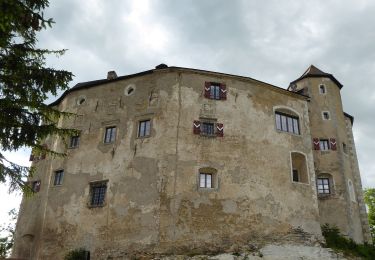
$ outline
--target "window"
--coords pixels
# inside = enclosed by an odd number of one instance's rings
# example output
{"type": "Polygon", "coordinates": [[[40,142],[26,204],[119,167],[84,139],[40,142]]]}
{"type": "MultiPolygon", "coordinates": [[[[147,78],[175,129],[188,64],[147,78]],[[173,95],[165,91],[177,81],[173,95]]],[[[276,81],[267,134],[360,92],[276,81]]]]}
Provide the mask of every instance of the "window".
{"type": "Polygon", "coordinates": [[[320,86],[319,84],[319,93],[321,94],[325,94],[326,92],[326,90],[325,85],[321,84],[320,86]]]}
{"type": "Polygon", "coordinates": [[[200,173],[200,186],[198,187],[203,188],[213,188],[212,183],[212,174],[206,173],[200,173]]]}
{"type": "Polygon", "coordinates": [[[150,131],[151,121],[149,120],[143,120],[145,121],[141,121],[139,122],[138,133],[138,137],[145,137],[150,136],[150,131]]]}
{"type": "Polygon", "coordinates": [[[77,148],[79,146],[80,136],[76,135],[78,136],[72,136],[70,139],[69,149],[70,148],[77,148]]]}
{"type": "Polygon", "coordinates": [[[193,133],[197,135],[205,136],[210,137],[216,137],[214,136],[223,137],[224,135],[224,125],[221,123],[217,123],[215,119],[201,118],[200,121],[196,120],[193,123],[193,133]]]}
{"type": "Polygon", "coordinates": [[[214,135],[215,133],[214,128],[215,130],[214,125],[214,123],[202,122],[202,125],[201,134],[208,135],[214,135]]]}
{"type": "Polygon", "coordinates": [[[346,143],[342,143],[343,148],[343,152],[346,154],[348,154],[348,149],[346,143]]]}
{"type": "Polygon", "coordinates": [[[111,143],[115,141],[116,137],[116,127],[107,127],[105,130],[104,143],[111,143]]]}
{"type": "Polygon", "coordinates": [[[98,207],[103,206],[105,201],[105,197],[107,186],[107,181],[100,181],[102,182],[98,182],[90,183],[90,206],[93,207],[98,207]]]}
{"type": "Polygon", "coordinates": [[[356,200],[354,188],[353,182],[349,179],[348,182],[348,188],[350,200],[353,202],[356,202],[356,200]]]}
{"type": "Polygon", "coordinates": [[[328,151],[329,149],[329,141],[326,139],[320,139],[319,144],[320,150],[323,151],[328,151]]]}
{"type": "Polygon", "coordinates": [[[302,183],[309,183],[308,176],[308,171],[307,166],[306,159],[305,155],[299,152],[291,152],[291,163],[292,173],[291,171],[292,177],[291,175],[292,179],[293,182],[302,183]]]}
{"type": "Polygon", "coordinates": [[[300,134],[299,125],[299,121],[298,117],[293,116],[278,112],[275,112],[276,122],[276,128],[277,130],[291,133],[299,135],[300,134]]]}
{"type": "Polygon", "coordinates": [[[204,95],[205,97],[209,99],[222,100],[226,100],[227,96],[227,94],[226,85],[221,83],[209,82],[205,82],[204,95]]]}
{"type": "Polygon", "coordinates": [[[64,172],[63,170],[57,170],[59,171],[55,171],[54,180],[54,186],[62,185],[63,180],[64,172]]]}
{"type": "Polygon", "coordinates": [[[210,89],[210,97],[211,99],[215,99],[219,100],[220,98],[220,87],[219,85],[215,85],[211,84],[210,89]]]}
{"type": "Polygon", "coordinates": [[[295,182],[299,182],[299,177],[298,170],[294,169],[293,170],[293,181],[295,182]]]}
{"type": "Polygon", "coordinates": [[[322,114],[323,119],[326,120],[330,120],[330,115],[328,111],[323,111],[322,114]]]}
{"type": "Polygon", "coordinates": [[[32,181],[31,184],[31,188],[34,193],[35,191],[35,193],[40,191],[41,181],[39,180],[37,181],[32,181]]]}
{"type": "Polygon", "coordinates": [[[329,194],[331,193],[330,188],[330,182],[329,178],[327,178],[319,177],[317,180],[317,188],[318,194],[329,194]]]}

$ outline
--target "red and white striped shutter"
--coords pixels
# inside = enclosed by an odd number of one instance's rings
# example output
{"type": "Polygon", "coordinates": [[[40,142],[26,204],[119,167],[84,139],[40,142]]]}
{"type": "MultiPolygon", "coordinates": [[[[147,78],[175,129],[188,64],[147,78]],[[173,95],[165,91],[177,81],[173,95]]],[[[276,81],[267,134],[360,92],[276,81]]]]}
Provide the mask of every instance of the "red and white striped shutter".
{"type": "Polygon", "coordinates": [[[223,137],[224,135],[224,128],[222,123],[217,123],[216,126],[216,135],[219,137],[223,137]]]}
{"type": "Polygon", "coordinates": [[[210,93],[211,83],[209,82],[205,82],[204,93],[204,97],[206,98],[210,98],[210,93]]]}
{"type": "Polygon", "coordinates": [[[194,120],[193,125],[193,133],[199,135],[201,131],[201,125],[200,121],[194,120]]]}
{"type": "Polygon", "coordinates": [[[319,138],[313,138],[313,144],[314,150],[320,150],[320,145],[319,138]]]}
{"type": "Polygon", "coordinates": [[[333,150],[337,150],[337,148],[336,139],[334,138],[330,138],[330,149],[333,150]]]}
{"type": "Polygon", "coordinates": [[[226,100],[227,98],[227,92],[226,85],[224,84],[220,84],[220,99],[222,100],[226,100]]]}

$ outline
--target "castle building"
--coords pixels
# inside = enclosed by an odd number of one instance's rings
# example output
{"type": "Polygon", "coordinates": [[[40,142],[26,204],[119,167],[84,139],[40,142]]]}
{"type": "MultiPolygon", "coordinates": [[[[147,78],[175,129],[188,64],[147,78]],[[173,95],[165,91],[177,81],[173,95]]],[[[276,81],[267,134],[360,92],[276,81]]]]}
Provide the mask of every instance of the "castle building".
{"type": "Polygon", "coordinates": [[[131,75],[118,77],[113,70],[106,79],[80,83],[68,90],[52,104],[58,110],[76,114],[58,121],[60,127],[80,129],[80,135],[68,137],[48,137],[44,142],[49,148],[68,154],[64,158],[33,154],[31,158],[37,172],[29,181],[36,193],[31,198],[23,197],[16,229],[13,257],[29,259],[62,259],[70,249],[85,248],[94,259],[121,259],[132,252],[175,253],[190,251],[213,251],[248,242],[289,241],[308,243],[322,241],[321,224],[337,225],[342,233],[360,243],[369,242],[370,238],[352,129],[353,117],[343,111],[340,91],[343,86],[335,77],[312,66],[286,89],[247,77],[180,67],[172,67],[162,64],[154,69],[131,75]]]}

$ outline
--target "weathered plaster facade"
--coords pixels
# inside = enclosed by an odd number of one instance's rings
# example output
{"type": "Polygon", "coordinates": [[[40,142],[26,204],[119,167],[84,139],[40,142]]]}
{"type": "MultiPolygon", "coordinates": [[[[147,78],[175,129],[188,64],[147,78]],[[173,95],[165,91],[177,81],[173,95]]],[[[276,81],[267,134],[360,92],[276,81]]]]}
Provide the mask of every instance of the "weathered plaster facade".
{"type": "Polygon", "coordinates": [[[82,247],[90,251],[94,259],[117,259],[137,251],[161,253],[182,253],[190,250],[203,251],[216,251],[236,243],[291,240],[312,242],[322,239],[320,225],[327,222],[338,225],[343,232],[359,242],[367,241],[369,237],[364,208],[360,178],[351,128],[351,117],[343,113],[338,84],[329,77],[305,77],[293,83],[289,91],[249,78],[219,73],[174,67],[161,66],[156,69],[128,76],[118,77],[112,74],[109,79],[78,84],[53,103],[59,110],[73,113],[77,116],[59,120],[60,126],[77,128],[81,131],[79,146],[73,149],[67,147],[68,140],[50,137],[45,142],[51,148],[68,154],[63,158],[47,158],[34,161],[37,172],[30,181],[40,181],[40,190],[31,198],[23,198],[18,221],[13,256],[31,259],[61,259],[69,250],[82,247]],[[299,130],[298,134],[277,130],[275,116],[278,111],[298,118],[299,130]],[[192,132],[196,120],[223,124],[223,136],[209,136],[192,132]],[[213,82],[226,86],[226,99],[215,100],[205,97],[205,82],[213,82]],[[324,138],[336,137],[338,150],[322,151],[313,150],[313,137],[324,138]],[[92,183],[105,180],[106,190],[103,204],[92,208],[92,183]],[[316,177],[324,173],[330,175],[333,181],[330,195],[317,194],[316,177]],[[212,177],[212,187],[200,189],[200,175],[203,171],[212,177]],[[139,121],[150,120],[150,135],[139,137],[139,121]],[[115,140],[110,143],[104,143],[106,127],[116,127],[115,140]],[[62,185],[54,185],[57,170],[64,170],[62,185]],[[324,98],[319,93],[319,85],[323,81],[327,90],[324,98]],[[355,198],[351,198],[347,181],[352,180],[355,198]],[[330,112],[330,120],[322,120],[322,110],[330,112]],[[293,179],[293,169],[299,169],[299,181],[293,179]],[[346,143],[349,153],[342,150],[341,143],[346,143]],[[304,95],[295,93],[305,87],[304,95]]]}

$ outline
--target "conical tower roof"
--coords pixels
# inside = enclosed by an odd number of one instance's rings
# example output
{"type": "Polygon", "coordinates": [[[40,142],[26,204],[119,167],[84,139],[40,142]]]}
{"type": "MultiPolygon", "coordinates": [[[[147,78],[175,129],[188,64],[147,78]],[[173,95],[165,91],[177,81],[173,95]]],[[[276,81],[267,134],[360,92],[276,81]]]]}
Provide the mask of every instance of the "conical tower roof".
{"type": "Polygon", "coordinates": [[[310,65],[308,69],[297,79],[291,82],[290,85],[290,86],[299,81],[305,78],[314,77],[322,77],[329,78],[341,89],[343,86],[333,75],[328,73],[324,72],[313,65],[310,65]]]}

